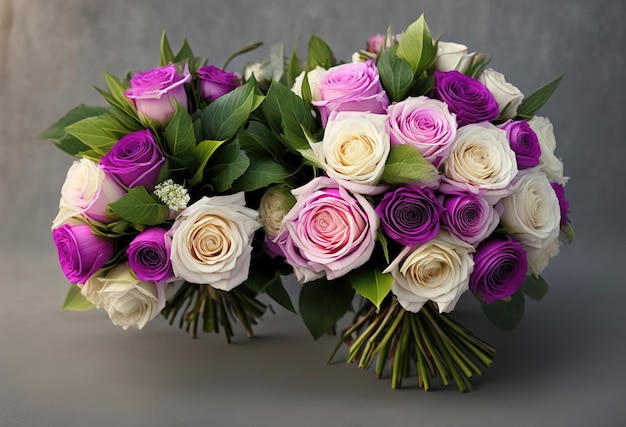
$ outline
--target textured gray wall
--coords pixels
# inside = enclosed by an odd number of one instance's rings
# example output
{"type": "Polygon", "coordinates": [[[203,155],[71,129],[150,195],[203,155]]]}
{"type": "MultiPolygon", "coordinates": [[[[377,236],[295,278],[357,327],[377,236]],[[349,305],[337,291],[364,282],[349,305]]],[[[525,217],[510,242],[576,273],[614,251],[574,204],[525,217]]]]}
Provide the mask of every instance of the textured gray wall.
{"type": "MultiPolygon", "coordinates": [[[[86,400],[93,382],[109,375],[122,386],[114,392],[99,384],[100,402],[91,406],[97,416],[109,416],[121,426],[127,418],[132,425],[194,419],[194,404],[196,367],[208,359],[227,368],[216,376],[201,373],[196,388],[217,380],[226,393],[213,396],[239,425],[249,425],[252,418],[237,410],[238,387],[229,383],[228,369],[244,369],[238,380],[253,388],[267,381],[278,389],[285,406],[304,413],[302,425],[315,425],[301,385],[282,382],[282,375],[309,381],[316,405],[330,410],[326,425],[397,425],[409,425],[409,408],[421,398],[431,406],[417,406],[426,425],[448,425],[469,412],[484,425],[523,425],[524,416],[535,421],[526,425],[612,425],[625,410],[618,405],[623,388],[624,333],[623,328],[623,257],[625,185],[624,101],[626,1],[620,0],[359,0],[193,1],[101,0],[0,0],[0,315],[0,425],[37,425],[46,414],[54,414],[47,425],[86,425],[70,415],[70,401],[56,395],[61,378],[86,400]],[[293,334],[297,347],[275,341],[218,356],[206,347],[192,349],[193,344],[182,333],[169,335],[168,329],[155,325],[157,336],[166,340],[170,358],[188,354],[188,369],[179,364],[171,374],[154,378],[143,368],[117,369],[146,350],[155,354],[167,351],[146,335],[136,335],[111,328],[104,317],[60,315],[57,308],[66,283],[55,264],[56,255],[48,227],[56,213],[61,186],[72,159],[46,143],[37,141],[36,135],[78,103],[102,103],[92,86],[103,86],[103,70],[117,75],[157,65],[160,33],[165,29],[175,47],[187,36],[194,50],[219,65],[234,51],[251,41],[264,40],[267,45],[231,64],[238,71],[246,61],[263,57],[273,43],[284,42],[288,49],[297,38],[302,52],[310,34],[317,33],[330,43],[339,58],[349,59],[353,49],[362,47],[369,36],[392,25],[399,32],[424,12],[433,34],[443,34],[443,40],[460,42],[494,57],[491,65],[526,93],[564,72],[562,85],[541,112],[554,122],[558,155],[564,160],[576,240],[554,260],[545,274],[553,288],[547,301],[529,306],[531,313],[515,336],[486,332],[505,348],[483,392],[458,401],[453,389],[444,397],[388,393],[387,386],[354,369],[329,371],[271,365],[272,379],[251,368],[245,352],[252,352],[267,364],[293,353],[308,363],[322,365],[329,342],[309,353],[309,339],[301,329],[293,334]],[[103,339],[81,348],[80,374],[67,379],[68,354],[46,360],[53,369],[40,370],[37,354],[66,351],[97,333],[103,339]],[[349,397],[355,386],[375,392],[385,407],[375,414],[360,412],[348,417],[332,384],[336,384],[351,409],[371,407],[366,397],[349,397]],[[186,413],[167,411],[167,392],[164,387],[187,402],[176,402],[186,413]],[[499,398],[520,398],[520,405],[489,406],[484,399],[499,398]],[[125,391],[138,391],[144,400],[119,402],[125,391]],[[109,397],[122,412],[113,416],[102,403],[109,397]],[[109,357],[98,356],[105,345],[116,353],[109,357]],[[151,398],[165,406],[150,409],[151,398]],[[93,357],[100,370],[85,362],[93,357]],[[446,411],[449,402],[461,411],[446,411]],[[44,328],[53,318],[54,328],[44,328]]],[[[284,409],[271,407],[272,396],[263,391],[252,403],[255,412],[272,417],[284,409]]],[[[264,332],[281,329],[280,322],[270,319],[264,332]]],[[[273,425],[260,417],[257,425],[273,425]]]]}

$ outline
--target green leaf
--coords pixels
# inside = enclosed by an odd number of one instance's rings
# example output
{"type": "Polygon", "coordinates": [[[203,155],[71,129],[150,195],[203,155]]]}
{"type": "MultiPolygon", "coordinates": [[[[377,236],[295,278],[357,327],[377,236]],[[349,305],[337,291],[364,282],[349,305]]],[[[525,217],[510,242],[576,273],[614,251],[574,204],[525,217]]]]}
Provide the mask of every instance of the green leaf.
{"type": "Polygon", "coordinates": [[[286,67],[286,73],[284,77],[285,85],[289,88],[293,87],[295,81],[299,74],[303,71],[302,66],[300,60],[297,56],[296,47],[293,48],[289,61],[286,67]]]}
{"type": "Polygon", "coordinates": [[[128,193],[115,202],[108,205],[111,210],[122,218],[134,224],[139,224],[149,226],[154,226],[165,222],[169,216],[169,208],[160,202],[142,186],[130,188],[128,193]]]}
{"type": "Polygon", "coordinates": [[[81,120],[86,118],[100,115],[106,113],[106,109],[102,107],[95,107],[83,105],[79,105],[70,111],[40,134],[38,138],[52,142],[61,150],[73,156],[85,151],[90,150],[88,146],[75,137],[67,133],[66,127],[81,120]]]}
{"type": "Polygon", "coordinates": [[[170,155],[174,157],[180,157],[188,151],[193,149],[196,145],[196,140],[191,116],[189,114],[180,104],[176,103],[176,110],[169,122],[165,130],[166,144],[170,155]]]}
{"type": "Polygon", "coordinates": [[[252,79],[245,84],[212,102],[202,113],[202,120],[205,139],[216,140],[226,140],[234,136],[247,122],[251,113],[260,105],[263,100],[263,96],[256,93],[256,82],[252,79]]]}
{"type": "Polygon", "coordinates": [[[87,300],[81,293],[80,287],[72,284],[69,288],[62,306],[62,310],[69,311],[87,311],[95,307],[94,305],[87,300]]]}
{"type": "Polygon", "coordinates": [[[228,191],[232,186],[233,182],[242,175],[250,165],[249,159],[243,151],[238,141],[235,140],[220,147],[211,158],[210,166],[207,170],[207,174],[211,177],[211,184],[217,193],[228,191]]]}
{"type": "Polygon", "coordinates": [[[109,152],[112,146],[123,136],[129,131],[118,121],[112,116],[107,113],[98,116],[88,117],[66,127],[66,131],[93,150],[98,156],[102,156],[109,152]]]}
{"type": "Polygon", "coordinates": [[[280,305],[291,312],[296,313],[294,305],[279,276],[277,280],[271,283],[265,290],[266,294],[280,305]]]}
{"type": "Polygon", "coordinates": [[[334,55],[328,44],[316,35],[312,35],[309,41],[307,52],[307,60],[306,69],[309,70],[313,69],[317,66],[320,66],[326,69],[330,68],[335,62],[334,55]]]}
{"type": "Polygon", "coordinates": [[[120,79],[108,73],[104,73],[105,79],[109,92],[105,91],[96,87],[95,89],[100,93],[111,106],[111,113],[124,123],[129,130],[138,130],[143,128],[134,105],[124,94],[126,86],[120,79]]]}
{"type": "Polygon", "coordinates": [[[191,47],[189,44],[187,39],[185,38],[181,47],[175,56],[173,57],[172,62],[175,63],[186,61],[191,61],[194,57],[191,47]]]}
{"type": "Polygon", "coordinates": [[[255,120],[250,121],[246,129],[241,129],[236,136],[245,152],[253,162],[261,158],[270,158],[280,163],[280,158],[282,160],[284,148],[281,142],[278,138],[264,123],[255,120]]]}
{"type": "Polygon", "coordinates": [[[429,182],[436,178],[438,174],[436,168],[429,162],[425,160],[416,148],[410,145],[404,144],[400,145],[392,146],[382,176],[383,181],[390,184],[402,184],[420,182],[429,182]]]}
{"type": "Polygon", "coordinates": [[[523,293],[532,299],[540,301],[549,292],[549,287],[547,283],[541,276],[537,277],[531,275],[527,275],[524,284],[519,288],[523,293]]]}
{"type": "Polygon", "coordinates": [[[217,141],[205,140],[193,147],[192,151],[196,162],[195,171],[190,181],[190,186],[194,186],[200,184],[202,180],[205,168],[210,158],[213,154],[225,141],[217,141]]]}
{"type": "Polygon", "coordinates": [[[549,99],[557,88],[563,76],[563,74],[554,80],[541,87],[527,97],[526,96],[517,110],[517,117],[525,119],[531,119],[535,114],[549,99]]]}
{"type": "Polygon", "coordinates": [[[403,59],[396,55],[396,45],[390,48],[385,50],[381,53],[377,62],[377,67],[383,85],[390,98],[394,101],[402,101],[407,93],[413,84],[414,80],[414,72],[410,64],[403,59]]]}
{"type": "Polygon", "coordinates": [[[235,181],[233,185],[233,191],[251,191],[269,186],[271,184],[281,182],[291,175],[291,172],[284,167],[284,166],[269,159],[257,159],[257,161],[251,163],[242,176],[235,181]]]}
{"type": "Polygon", "coordinates": [[[508,331],[513,330],[523,318],[525,301],[523,293],[518,290],[512,297],[511,301],[507,302],[500,300],[487,304],[481,302],[482,307],[487,317],[492,323],[501,328],[508,331]]]}
{"type": "Polygon", "coordinates": [[[431,34],[426,22],[423,13],[419,19],[409,26],[398,43],[397,55],[408,63],[411,67],[415,75],[420,76],[426,69],[432,65],[436,57],[437,49],[433,42],[431,34]]]}
{"type": "Polygon", "coordinates": [[[380,308],[380,304],[390,291],[394,280],[391,274],[384,274],[374,266],[369,263],[349,273],[349,279],[352,286],[357,293],[371,301],[377,308],[380,308]]]}
{"type": "Polygon", "coordinates": [[[321,279],[304,284],[300,293],[299,302],[299,312],[306,326],[314,339],[318,339],[323,335],[331,330],[338,320],[342,318],[351,307],[354,296],[354,292],[349,282],[341,277],[332,281],[321,279]]]}
{"type": "Polygon", "coordinates": [[[172,51],[171,46],[168,40],[166,35],[166,31],[163,31],[161,39],[160,58],[159,62],[159,66],[163,66],[174,62],[174,55],[172,51]]]}
{"type": "Polygon", "coordinates": [[[312,133],[316,127],[316,122],[311,111],[311,105],[307,103],[288,88],[279,82],[272,81],[267,93],[266,97],[261,107],[261,110],[267,120],[268,124],[273,131],[280,134],[283,130],[283,125],[285,122],[296,127],[300,127],[300,125],[312,133]]]}

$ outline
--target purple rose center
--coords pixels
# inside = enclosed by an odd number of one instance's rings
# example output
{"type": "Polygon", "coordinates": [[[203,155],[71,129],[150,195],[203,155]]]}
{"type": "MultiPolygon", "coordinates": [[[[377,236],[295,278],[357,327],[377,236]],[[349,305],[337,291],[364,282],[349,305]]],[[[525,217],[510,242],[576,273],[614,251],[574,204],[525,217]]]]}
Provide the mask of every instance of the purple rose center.
{"type": "Polygon", "coordinates": [[[173,278],[169,249],[166,245],[165,235],[167,230],[157,227],[151,227],[140,233],[131,243],[126,251],[128,256],[130,268],[134,271],[138,279],[159,282],[163,282],[173,278]]]}
{"type": "Polygon", "coordinates": [[[509,121],[500,127],[505,130],[510,143],[511,149],[515,152],[517,164],[519,169],[531,168],[538,165],[540,160],[541,150],[537,135],[526,121],[523,120],[519,121],[509,121]]]}

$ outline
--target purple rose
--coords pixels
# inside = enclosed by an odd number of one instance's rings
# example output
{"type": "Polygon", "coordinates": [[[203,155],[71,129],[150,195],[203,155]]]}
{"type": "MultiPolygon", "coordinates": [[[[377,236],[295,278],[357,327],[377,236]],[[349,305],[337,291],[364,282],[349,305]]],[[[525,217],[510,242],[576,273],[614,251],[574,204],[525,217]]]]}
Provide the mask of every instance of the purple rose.
{"type": "Polygon", "coordinates": [[[480,242],[492,233],[499,223],[502,206],[498,203],[493,207],[482,195],[459,191],[448,194],[441,194],[440,201],[444,209],[442,216],[442,220],[443,226],[453,234],[468,243],[475,245],[480,242]]]}
{"type": "Polygon", "coordinates": [[[52,230],[53,240],[57,248],[59,261],[62,271],[71,283],[75,284],[79,283],[84,284],[94,273],[105,265],[114,256],[114,244],[112,240],[106,240],[94,235],[89,225],[77,225],[71,226],[66,224],[52,230]]]}
{"type": "Polygon", "coordinates": [[[445,103],[438,100],[428,98],[424,96],[408,98],[398,103],[388,106],[386,127],[390,137],[390,141],[392,145],[408,144],[416,147],[424,158],[438,167],[442,160],[446,158],[449,150],[456,137],[457,125],[455,114],[451,113],[445,103]]]}
{"type": "Polygon", "coordinates": [[[124,93],[127,98],[134,102],[138,112],[144,114],[148,119],[163,122],[168,121],[175,111],[177,101],[183,108],[187,109],[187,95],[185,91],[184,84],[191,81],[191,75],[186,67],[182,76],[179,75],[174,65],[166,65],[149,70],[145,72],[136,72],[130,80],[131,88],[127,89],[124,93]]]}
{"type": "Polygon", "coordinates": [[[146,129],[130,133],[119,140],[106,155],[100,159],[100,166],[125,186],[130,188],[138,186],[143,186],[151,190],[153,190],[156,183],[161,165],[165,162],[165,157],[156,143],[150,130],[146,129]]]}
{"type": "Polygon", "coordinates": [[[307,184],[292,191],[297,201],[284,218],[278,235],[274,240],[280,247],[288,263],[293,267],[297,280],[302,283],[325,277],[330,280],[344,275],[368,261],[374,248],[379,220],[370,203],[362,196],[356,193],[351,193],[329,177],[317,177],[307,184]]]}
{"type": "Polygon", "coordinates": [[[560,224],[567,224],[569,221],[568,216],[570,205],[566,197],[564,187],[563,185],[555,182],[550,182],[551,185],[557,197],[560,209],[560,224]]]}
{"type": "Polygon", "coordinates": [[[336,111],[353,111],[370,112],[376,114],[384,114],[389,104],[389,100],[380,82],[379,75],[373,60],[357,63],[347,63],[330,68],[322,77],[318,83],[319,92],[322,100],[313,102],[319,109],[324,127],[331,112],[336,111]]]}
{"type": "Polygon", "coordinates": [[[523,120],[517,121],[510,120],[499,127],[507,132],[507,137],[510,143],[511,149],[515,152],[517,161],[518,169],[524,169],[531,168],[538,165],[541,154],[541,150],[538,139],[536,134],[530,126],[527,121],[523,120]]]}
{"type": "Polygon", "coordinates": [[[521,242],[512,239],[507,237],[490,239],[485,241],[478,246],[474,258],[475,267],[470,277],[469,287],[474,294],[478,294],[483,301],[488,304],[513,295],[524,282],[528,268],[526,253],[521,242]]]}
{"type": "Polygon", "coordinates": [[[133,270],[139,280],[152,281],[159,283],[164,283],[173,279],[174,276],[170,260],[170,248],[169,241],[165,239],[166,230],[159,227],[151,227],[138,234],[130,244],[126,251],[130,268],[133,270]]]}
{"type": "Polygon", "coordinates": [[[213,65],[200,67],[197,72],[200,83],[200,89],[203,97],[209,102],[211,102],[236,88],[241,85],[238,74],[234,72],[227,72],[213,65]]]}
{"type": "Polygon", "coordinates": [[[499,115],[499,109],[497,101],[488,89],[478,81],[455,70],[445,72],[435,71],[435,90],[436,98],[447,103],[450,111],[456,114],[459,126],[493,120],[499,115]]]}
{"type": "Polygon", "coordinates": [[[386,37],[381,34],[377,34],[375,35],[370,37],[367,41],[367,51],[376,54],[378,54],[383,50],[384,46],[385,38],[386,37]]]}
{"type": "Polygon", "coordinates": [[[440,216],[442,209],[435,197],[433,190],[427,187],[411,186],[404,186],[385,194],[375,210],[381,219],[381,226],[386,235],[397,242],[405,246],[416,246],[431,240],[438,234],[440,216]]]}

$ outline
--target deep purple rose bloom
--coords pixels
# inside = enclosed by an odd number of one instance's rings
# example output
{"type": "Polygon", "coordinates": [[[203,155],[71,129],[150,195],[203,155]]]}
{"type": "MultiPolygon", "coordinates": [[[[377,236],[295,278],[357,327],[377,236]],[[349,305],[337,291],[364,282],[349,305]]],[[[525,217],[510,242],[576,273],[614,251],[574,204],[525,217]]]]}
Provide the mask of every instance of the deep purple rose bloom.
{"type": "Polygon", "coordinates": [[[474,258],[475,267],[470,277],[469,287],[474,294],[478,294],[483,301],[488,304],[513,295],[524,282],[528,268],[526,253],[521,242],[508,238],[493,238],[485,241],[478,246],[474,258]]]}
{"type": "Polygon", "coordinates": [[[188,98],[183,84],[191,81],[191,76],[187,68],[179,75],[174,65],[166,65],[160,67],[154,68],[145,72],[136,72],[130,80],[131,88],[127,89],[124,93],[127,98],[134,102],[138,112],[144,114],[148,119],[163,122],[168,121],[176,110],[176,101],[186,110],[188,98]]]}
{"type": "Polygon", "coordinates": [[[104,266],[114,255],[114,244],[112,240],[106,240],[94,235],[89,225],[79,225],[71,226],[66,224],[53,230],[53,240],[57,248],[59,261],[62,271],[71,283],[76,284],[78,283],[83,284],[98,270],[104,266]]]}
{"type": "Polygon", "coordinates": [[[499,127],[507,132],[507,137],[510,143],[511,149],[515,152],[518,169],[524,169],[531,168],[539,164],[539,159],[541,154],[541,150],[538,139],[536,134],[526,120],[514,121],[509,120],[499,127]]]}
{"type": "Polygon", "coordinates": [[[436,98],[448,104],[449,110],[457,115],[457,121],[460,126],[492,120],[499,116],[499,109],[497,101],[488,89],[480,82],[455,70],[444,72],[436,71],[434,75],[435,77],[435,88],[436,98]]]}
{"type": "Polygon", "coordinates": [[[209,102],[211,102],[236,88],[241,85],[237,73],[225,71],[213,65],[209,65],[199,68],[197,72],[200,83],[200,89],[203,97],[209,102]]]}
{"type": "Polygon", "coordinates": [[[156,143],[150,130],[146,129],[130,133],[119,140],[106,155],[101,158],[100,163],[102,169],[112,175],[123,185],[130,188],[138,186],[143,186],[151,190],[153,190],[156,183],[161,165],[165,162],[165,157],[156,143]]]}
{"type": "Polygon", "coordinates": [[[405,246],[415,246],[431,240],[436,236],[439,230],[440,216],[442,209],[435,197],[433,190],[428,187],[410,186],[403,186],[385,194],[375,210],[381,219],[381,225],[386,235],[395,241],[405,246]]]}
{"type": "Polygon", "coordinates": [[[444,210],[442,216],[442,220],[443,226],[456,236],[472,245],[476,245],[492,233],[498,225],[500,219],[501,205],[492,206],[485,198],[477,194],[463,192],[459,191],[454,193],[441,195],[439,199],[444,210]]]}
{"type": "Polygon", "coordinates": [[[568,215],[570,205],[566,198],[565,193],[564,186],[560,184],[555,182],[550,183],[554,190],[557,197],[560,209],[561,216],[560,223],[562,224],[566,224],[569,222],[568,215]]]}
{"type": "Polygon", "coordinates": [[[173,272],[170,260],[170,248],[169,241],[165,239],[166,230],[159,227],[151,227],[138,234],[130,244],[126,251],[130,268],[134,271],[139,280],[153,281],[157,283],[164,283],[174,278],[173,272]]]}

